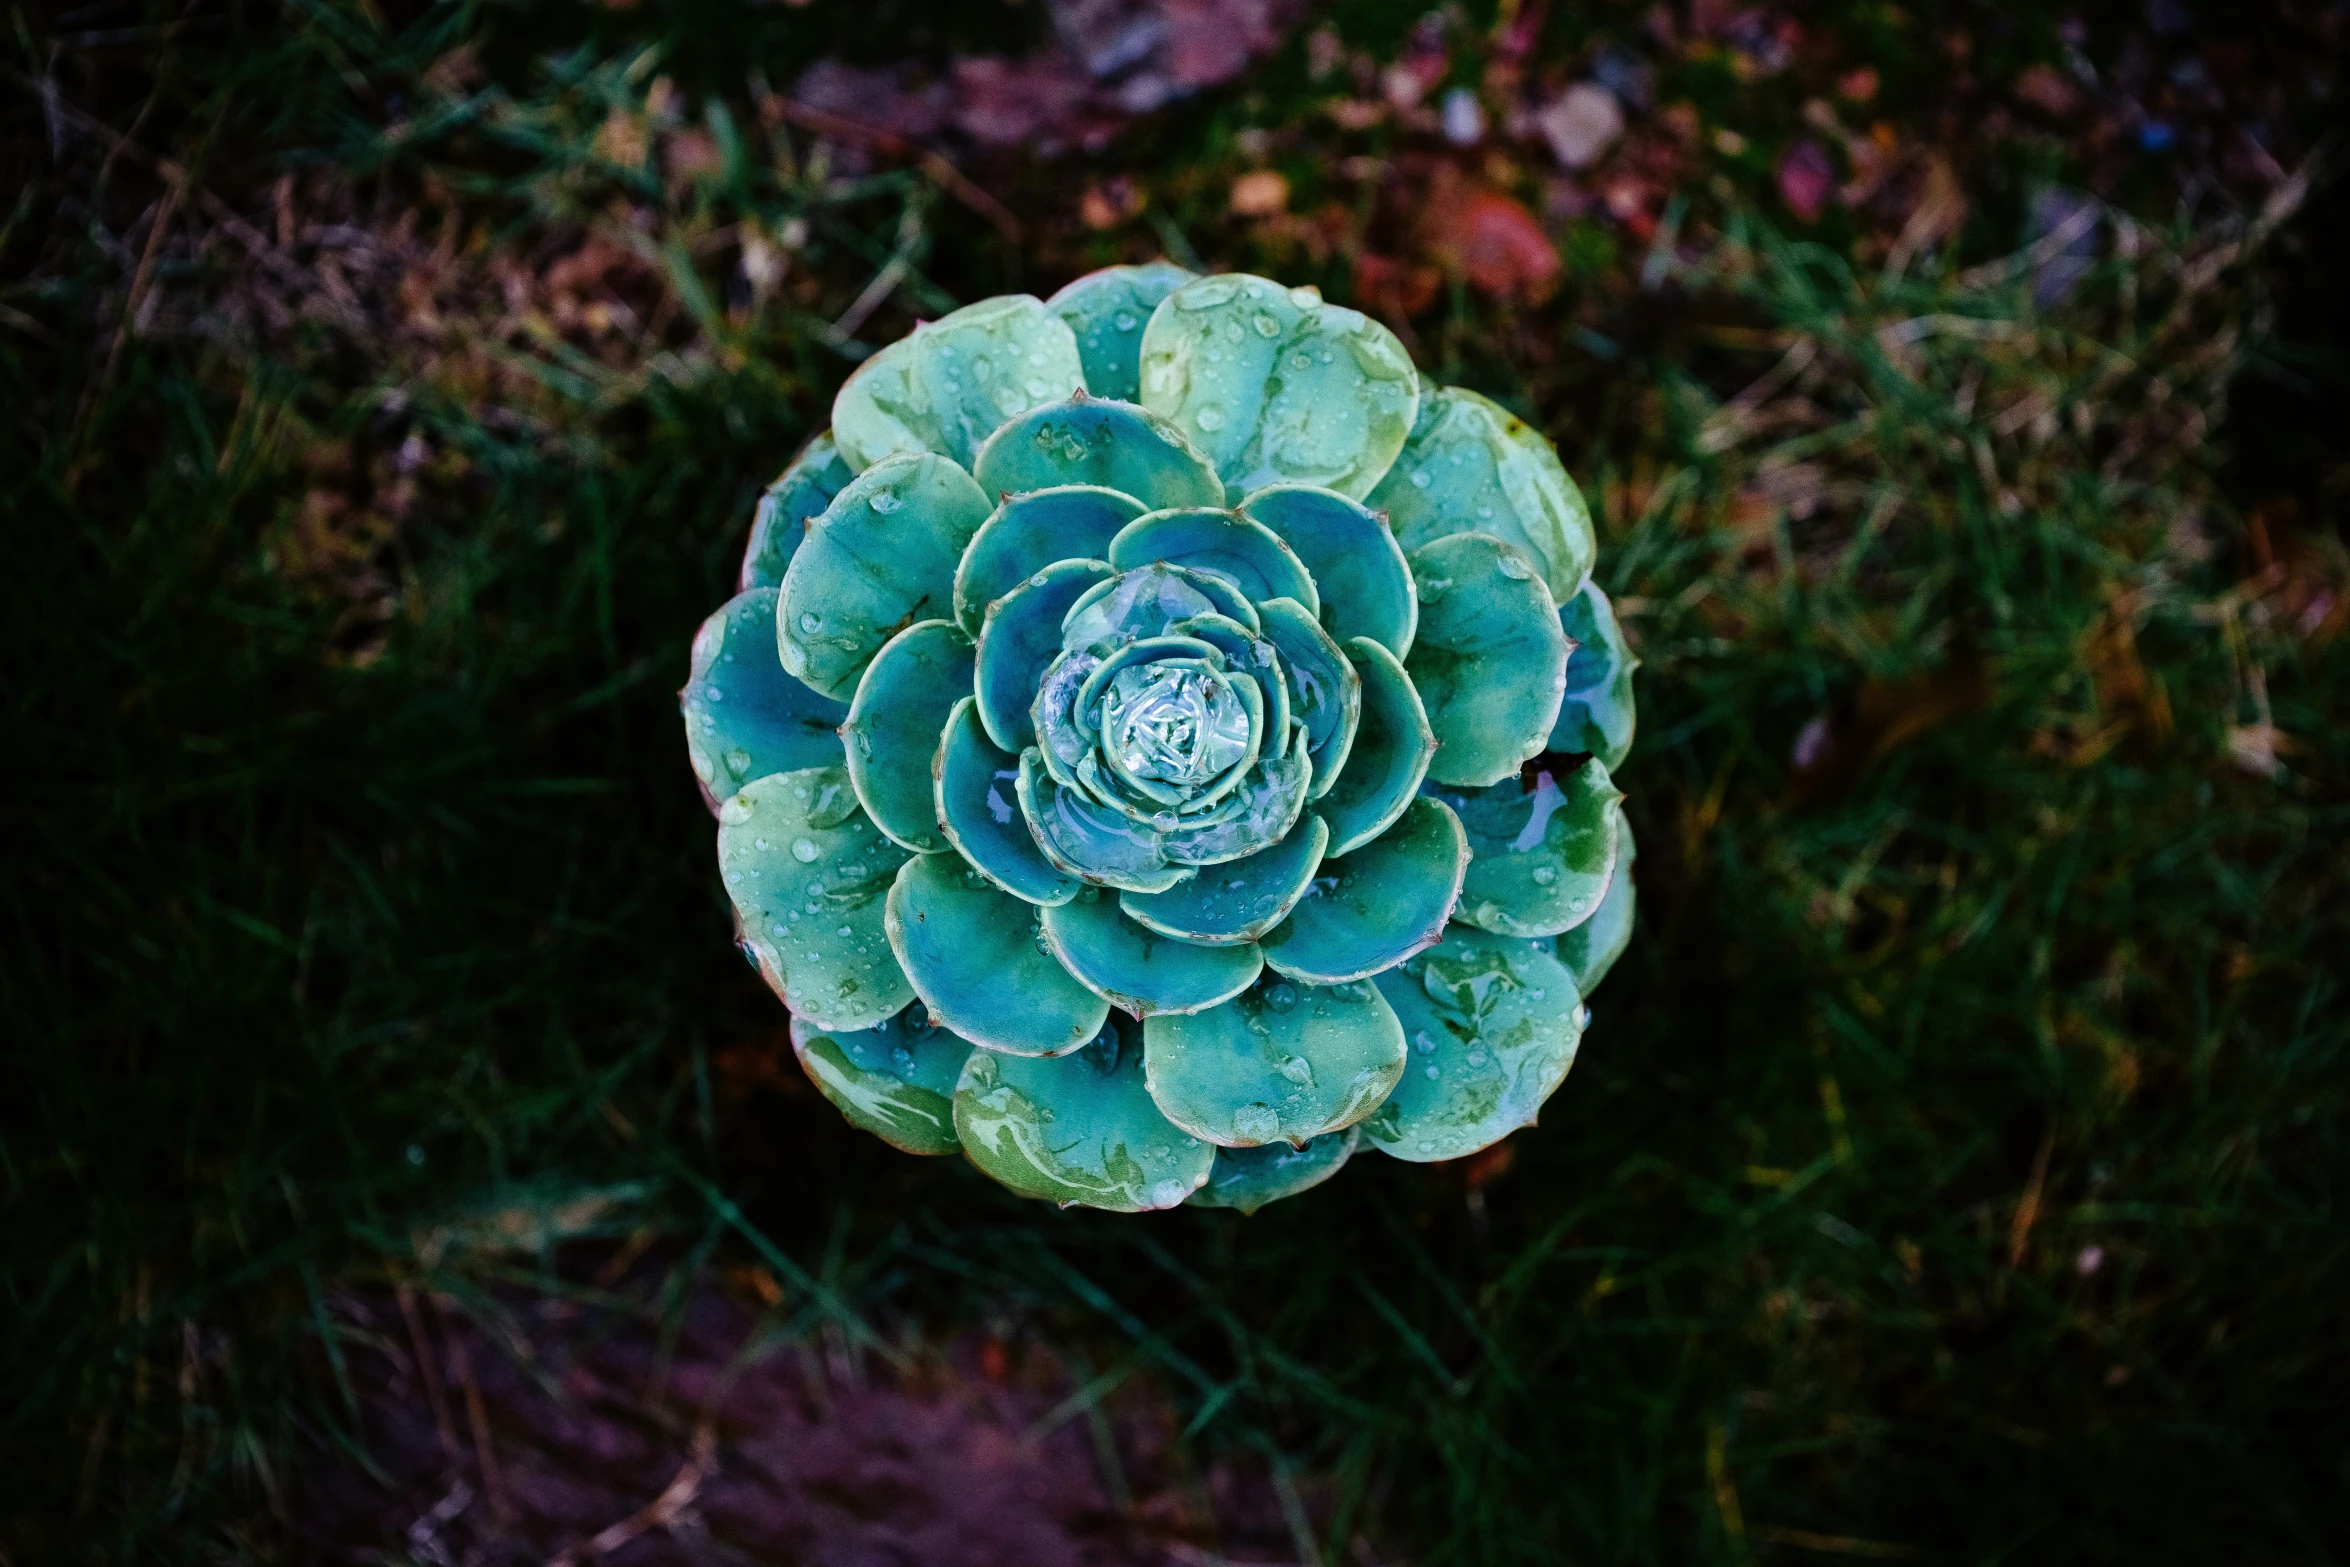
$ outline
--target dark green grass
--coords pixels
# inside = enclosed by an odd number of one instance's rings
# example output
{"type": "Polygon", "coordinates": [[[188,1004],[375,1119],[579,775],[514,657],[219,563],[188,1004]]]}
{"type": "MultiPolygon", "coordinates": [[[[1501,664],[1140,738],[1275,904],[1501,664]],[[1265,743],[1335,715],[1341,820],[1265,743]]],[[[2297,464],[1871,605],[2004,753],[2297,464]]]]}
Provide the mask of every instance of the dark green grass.
{"type": "MultiPolygon", "coordinates": [[[[906,312],[1105,259],[1049,226],[1018,249],[909,175],[826,188],[754,158],[736,185],[641,191],[677,245],[745,213],[811,221],[816,293],[737,320],[701,312],[688,374],[635,378],[549,351],[534,396],[497,416],[400,346],[314,328],[236,352],[170,336],[130,342],[107,380],[90,324],[121,310],[116,269],[76,227],[86,162],[37,180],[6,252],[27,331],[0,332],[8,745],[5,1007],[5,1536],[13,1561],[278,1557],[304,1454],[352,1427],[324,1302],[337,1281],[482,1270],[467,1240],[604,1192],[603,1231],[655,1226],[688,1258],[726,1257],[779,1273],[795,1330],[1014,1313],[1171,1392],[1202,1443],[1267,1450],[1328,1503],[1331,1541],[1364,1527],[1421,1562],[1745,1561],[1896,1552],[1929,1561],[2323,1561],[2348,1551],[2344,1222],[2346,675],[2341,639],[2313,649],[2241,582],[2254,562],[2182,408],[2214,408],[2253,295],[2245,267],[2183,292],[2164,246],[2035,319],[2015,286],[1851,279],[1836,258],[1733,224],[1659,296],[1632,286],[1638,255],[1526,319],[1463,303],[1439,340],[1443,367],[1543,415],[1604,511],[1602,578],[1638,608],[1643,740],[1623,776],[1642,847],[1642,935],[1596,1002],[1585,1059],[1490,1184],[1366,1157],[1329,1189],[1260,1214],[1121,1220],[1015,1204],[957,1165],[896,1157],[801,1096],[747,1092],[728,1063],[781,1048],[781,1011],[735,955],[673,708],[692,628],[726,594],[753,490],[816,423],[848,361],[815,337],[898,244],[919,261],[906,312]],[[323,446],[370,473],[413,436],[433,459],[385,557],[399,611],[380,637],[286,562],[323,446]],[[1717,410],[1800,336],[1819,345],[1811,421],[1723,445],[1717,410]],[[1875,348],[1875,328],[1935,311],[2017,324],[2010,336],[1925,338],[1905,378],[1875,348]],[[1793,459],[1817,464],[1820,509],[1794,521],[1737,501],[1793,459]],[[2030,389],[2092,412],[2035,446],[1991,426],[2030,389]],[[2231,761],[2229,733],[2268,720],[2294,742],[2273,779],[2231,761]],[[1827,758],[1797,777],[1790,750],[1824,715],[1827,758]],[[1613,363],[1561,349],[1574,326],[1604,335],[1613,363]]],[[[160,79],[147,139],[231,183],[290,159],[394,194],[431,175],[466,193],[493,244],[577,231],[621,178],[584,154],[633,43],[672,39],[682,81],[722,42],[787,76],[848,22],[791,34],[777,9],[643,13],[238,11],[156,77],[81,83],[123,125],[160,79]],[[432,121],[424,66],[476,31],[499,99],[432,121]],[[377,130],[393,87],[423,128],[395,142],[377,130]]],[[[1243,99],[1200,105],[1120,154],[1166,170],[1168,214],[1217,262],[1262,261],[1211,216],[1235,126],[1280,119],[1292,58],[1243,99]]],[[[1026,215],[1061,176],[1011,172],[1004,188],[1026,215]]],[[[914,46],[972,46],[954,10],[914,46]]],[[[34,148],[39,112],[18,95],[10,135],[34,148]]]]}

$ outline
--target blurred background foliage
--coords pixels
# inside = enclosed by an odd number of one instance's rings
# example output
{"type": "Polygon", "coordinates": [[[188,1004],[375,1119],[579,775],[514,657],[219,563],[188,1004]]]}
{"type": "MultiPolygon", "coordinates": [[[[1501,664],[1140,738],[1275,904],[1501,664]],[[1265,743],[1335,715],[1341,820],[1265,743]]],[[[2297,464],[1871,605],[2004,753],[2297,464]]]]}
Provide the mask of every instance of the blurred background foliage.
{"type": "MultiPolygon", "coordinates": [[[[1061,1367],[1055,1423],[1144,1396],[1201,1464],[1240,1454],[1273,1478],[1286,1552],[1321,1561],[2327,1561],[2346,1551],[2350,953],[2341,188],[2328,182],[2345,21],[2340,6],[1667,5],[1236,0],[482,3],[471,0],[104,0],[10,12],[0,124],[14,178],[0,237],[0,502],[5,524],[7,1113],[0,1120],[6,1560],[511,1560],[559,1521],[483,1523],[463,1554],[424,1527],[360,1356],[399,1354],[386,1301],[489,1322],[543,1297],[673,1325],[714,1294],[789,1344],[901,1371],[971,1332],[1061,1367]],[[1136,1221],[1026,1207],[949,1163],[908,1161],[846,1129],[797,1077],[778,1006],[735,954],[673,708],[693,627],[728,591],[755,492],[815,429],[859,356],[954,304],[1156,254],[1313,283],[1392,322],[1429,372],[1496,395],[1553,436],[1601,517],[1601,571],[1645,660],[1629,805],[1641,843],[1641,928],[1543,1125],[1458,1168],[1360,1162],[1300,1203],[1136,1221]]],[[[658,1508],[666,1467],[621,1484],[604,1516],[651,1520],[585,1560],[737,1559],[658,1508]]],[[[494,1487],[490,1413],[476,1395],[446,1461],[494,1487]]],[[[1098,1560],[1224,1560],[1210,1531],[1098,1560]]]]}

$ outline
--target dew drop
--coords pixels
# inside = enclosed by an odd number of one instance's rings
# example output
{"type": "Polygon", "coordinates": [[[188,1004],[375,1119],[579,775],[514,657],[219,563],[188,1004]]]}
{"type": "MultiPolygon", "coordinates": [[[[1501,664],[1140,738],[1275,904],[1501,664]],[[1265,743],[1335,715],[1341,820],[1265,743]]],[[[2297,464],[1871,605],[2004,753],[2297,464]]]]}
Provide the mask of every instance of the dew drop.
{"type": "Polygon", "coordinates": [[[820,617],[812,612],[803,612],[799,618],[799,626],[803,632],[812,633],[818,630],[822,623],[820,617]]]}
{"type": "Polygon", "coordinates": [[[820,852],[813,840],[803,837],[795,841],[792,846],[792,852],[795,858],[803,863],[813,863],[819,858],[820,852]]]}
{"type": "Polygon", "coordinates": [[[756,850],[765,851],[770,847],[768,840],[761,838],[754,839],[756,850]]]}
{"type": "Polygon", "coordinates": [[[1431,1062],[1425,1067],[1424,1072],[1425,1077],[1430,1080],[1436,1080],[1440,1078],[1440,1068],[1431,1062]]]}
{"type": "Polygon", "coordinates": [[[1553,867],[1544,864],[1533,869],[1530,876],[1534,882],[1541,885],[1549,885],[1557,879],[1558,871],[1553,867]]]}
{"type": "Polygon", "coordinates": [[[1226,421],[1226,415],[1220,407],[1213,405],[1202,406],[1195,415],[1195,423],[1203,430],[1212,432],[1221,429],[1226,421]]]}
{"type": "Polygon", "coordinates": [[[837,928],[836,935],[842,937],[849,937],[852,933],[852,927],[845,924],[837,928]]]}
{"type": "Polygon", "coordinates": [[[1279,1134],[1279,1114],[1271,1107],[1262,1103],[1252,1103],[1238,1109],[1233,1116],[1233,1134],[1256,1144],[1266,1142],[1279,1134]]]}
{"type": "Polygon", "coordinates": [[[1287,1012],[1296,1005],[1299,997],[1295,987],[1282,981],[1268,988],[1264,996],[1265,1006],[1276,1012],[1287,1012]]]}
{"type": "Polygon", "coordinates": [[[1137,317],[1131,312],[1121,311],[1113,318],[1115,327],[1122,332],[1130,332],[1136,329],[1139,323],[1137,317]]]}
{"type": "Polygon", "coordinates": [[[1153,1206],[1161,1208],[1170,1208],[1179,1204],[1189,1195],[1190,1188],[1180,1180],[1168,1179],[1153,1184],[1149,1190],[1149,1198],[1153,1206]]]}
{"type": "Polygon", "coordinates": [[[1429,469],[1425,467],[1414,469],[1410,475],[1410,481],[1415,487],[1423,490],[1429,488],[1433,480],[1433,475],[1429,469]]]}
{"type": "Polygon", "coordinates": [[[900,510],[905,502],[896,492],[884,489],[875,491],[868,499],[868,506],[874,513],[886,515],[900,510]]]}
{"type": "Polygon", "coordinates": [[[1413,1042],[1415,1047],[1424,1054],[1432,1054],[1437,1048],[1436,1041],[1424,1031],[1420,1031],[1415,1034],[1413,1042]]]}
{"type": "Polygon", "coordinates": [[[1505,553],[1499,559],[1498,568],[1502,575],[1515,580],[1528,580],[1532,575],[1532,568],[1522,557],[1512,553],[1505,553]]]}
{"type": "Polygon", "coordinates": [[[1312,1087],[1314,1079],[1314,1073],[1310,1062],[1302,1056],[1292,1055],[1280,1062],[1277,1071],[1286,1080],[1301,1087],[1312,1087]]]}

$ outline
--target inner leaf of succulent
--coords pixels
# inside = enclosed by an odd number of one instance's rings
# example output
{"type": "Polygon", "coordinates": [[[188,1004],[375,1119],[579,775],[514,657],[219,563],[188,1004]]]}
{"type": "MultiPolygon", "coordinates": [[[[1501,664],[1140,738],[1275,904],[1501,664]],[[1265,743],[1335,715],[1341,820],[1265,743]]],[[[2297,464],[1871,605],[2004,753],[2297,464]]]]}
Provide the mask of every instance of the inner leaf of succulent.
{"type": "Polygon", "coordinates": [[[1103,737],[1124,772],[1167,783],[1186,793],[1226,771],[1247,753],[1251,726],[1250,715],[1229,682],[1216,671],[1193,661],[1172,661],[1120,670],[1110,682],[1101,709],[1103,737]]]}

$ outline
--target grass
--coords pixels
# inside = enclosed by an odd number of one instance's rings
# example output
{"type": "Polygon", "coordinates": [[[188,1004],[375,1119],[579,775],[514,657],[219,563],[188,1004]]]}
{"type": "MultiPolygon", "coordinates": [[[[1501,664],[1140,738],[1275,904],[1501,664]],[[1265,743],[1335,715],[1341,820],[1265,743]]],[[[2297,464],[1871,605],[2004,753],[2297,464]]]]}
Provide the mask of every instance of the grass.
{"type": "MultiPolygon", "coordinates": [[[[1159,233],[1068,225],[1072,167],[1146,175],[1161,219],[1210,260],[1350,286],[1341,262],[1221,215],[1250,127],[1283,126],[1276,157],[1336,163],[1306,115],[1301,49],[1078,166],[1007,165],[988,180],[1022,237],[935,169],[824,170],[725,62],[758,58],[776,83],[841,40],[870,49],[855,11],[707,6],[647,10],[219,8],[170,46],[49,61],[21,22],[10,69],[79,107],[58,153],[33,91],[9,98],[9,145],[33,174],[6,232],[0,459],[9,730],[4,1298],[11,1560],[283,1559],[304,1454],[355,1429],[325,1299],[341,1281],[496,1276],[498,1243],[647,1232],[680,1259],[767,1270],[795,1332],[1012,1314],[1172,1391],[1204,1446],[1258,1448],[1316,1481],[1333,1543],[1365,1527],[1416,1561],[2327,1561],[2343,1551],[2345,1220],[2345,659],[2319,595],[2345,591],[2339,534],[2247,520],[2252,494],[2219,483],[2226,397],[2259,342],[2259,217],[2146,220],[2061,302],[2035,307],[2031,268],[2002,269],[2018,203],[1987,195],[1959,252],[1888,279],[1836,244],[1790,242],[1751,185],[1698,196],[1679,251],[1631,246],[1544,306],[1502,307],[1458,287],[1419,324],[1424,362],[1538,414],[1603,512],[1602,572],[1641,644],[1642,741],[1623,776],[1642,847],[1642,936],[1600,997],[1584,1061],[1504,1172],[1366,1161],[1305,1203],[1135,1222],[1021,1206],[959,1168],[896,1157],[769,1079],[783,1018],[734,953],[672,705],[692,628],[724,596],[755,488],[815,426],[856,350],[947,302],[1057,281],[1159,233]],[[730,293],[727,243],[806,234],[771,292],[730,293]],[[894,257],[907,287],[838,342],[826,334],[894,257]],[[628,307],[601,327],[562,314],[590,296],[628,307]],[[553,263],[586,254],[593,277],[567,295],[553,263]],[[715,161],[660,164],[693,131],[715,161]]],[[[973,49],[1000,35],[957,8],[906,10],[907,49],[973,49]]],[[[1339,13],[1349,40],[1400,38],[1412,15],[1339,13]]]]}

